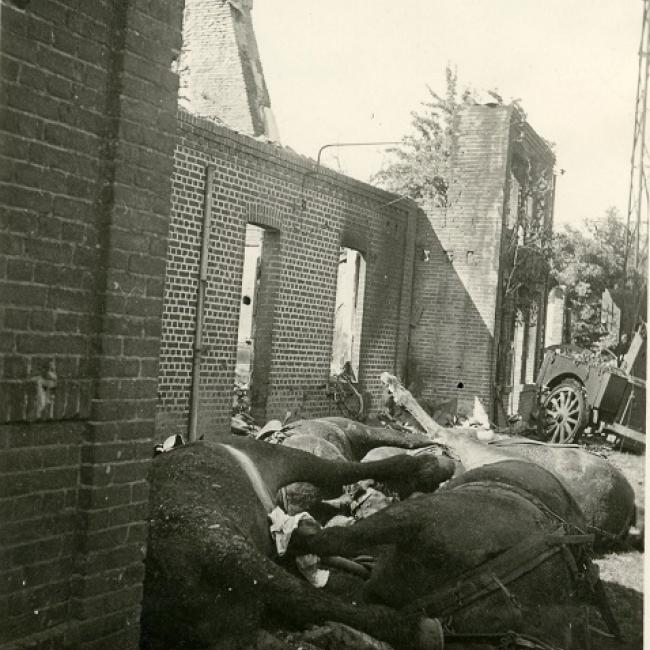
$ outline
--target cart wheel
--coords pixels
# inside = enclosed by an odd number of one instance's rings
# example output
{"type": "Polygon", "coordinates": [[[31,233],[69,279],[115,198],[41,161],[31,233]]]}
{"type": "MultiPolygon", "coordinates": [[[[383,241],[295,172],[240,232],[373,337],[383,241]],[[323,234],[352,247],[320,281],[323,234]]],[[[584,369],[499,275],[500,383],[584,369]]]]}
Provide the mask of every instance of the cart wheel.
{"type": "Polygon", "coordinates": [[[544,403],[544,428],[547,441],[553,443],[568,443],[577,441],[586,424],[586,408],[582,385],[578,381],[571,379],[566,379],[553,388],[544,403]]]}

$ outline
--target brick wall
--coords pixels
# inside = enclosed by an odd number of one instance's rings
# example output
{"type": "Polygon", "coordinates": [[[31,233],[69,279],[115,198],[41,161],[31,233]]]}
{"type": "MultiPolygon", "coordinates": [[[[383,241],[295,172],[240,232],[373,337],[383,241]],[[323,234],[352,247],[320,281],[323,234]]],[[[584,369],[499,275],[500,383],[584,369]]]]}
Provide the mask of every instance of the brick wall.
{"type": "Polygon", "coordinates": [[[513,342],[517,292],[506,295],[504,286],[513,264],[511,257],[515,248],[519,251],[519,268],[539,268],[540,282],[534,291],[538,311],[537,326],[531,329],[528,374],[534,376],[540,362],[545,333],[547,283],[540,251],[544,238],[529,239],[533,233],[551,233],[553,211],[553,175],[554,157],[548,146],[511,106],[473,105],[462,108],[457,127],[457,146],[452,158],[447,207],[425,206],[425,214],[418,218],[411,343],[408,368],[411,381],[422,396],[434,403],[457,398],[459,413],[470,414],[477,399],[492,418],[503,417],[506,407],[507,392],[512,389],[513,342]],[[524,221],[527,234],[519,247],[516,226],[522,214],[529,214],[524,221]],[[527,178],[516,180],[512,172],[515,158],[520,169],[529,170],[527,178]],[[543,193],[539,181],[543,174],[546,180],[543,193]]]}
{"type": "Polygon", "coordinates": [[[270,100],[263,73],[251,16],[253,0],[186,0],[183,30],[183,46],[180,61],[180,104],[189,111],[205,117],[214,118],[240,132],[252,135],[274,135],[275,126],[270,111],[270,100]]]}
{"type": "Polygon", "coordinates": [[[146,469],[152,446],[172,152],[175,126],[177,77],[169,71],[180,44],[182,2],[113,1],[71,2],[40,0],[36,2],[2,2],[0,49],[2,72],[0,132],[0,342],[0,648],[31,647],[137,648],[147,502],[146,469]]]}
{"type": "Polygon", "coordinates": [[[80,443],[83,433],[83,422],[35,423],[28,427],[19,424],[0,427],[0,548],[0,579],[2,583],[2,595],[0,599],[0,648],[10,641],[32,636],[34,632],[46,630],[56,637],[63,637],[71,590],[70,580],[73,570],[75,541],[76,537],[80,443]]]}
{"type": "Polygon", "coordinates": [[[360,381],[373,394],[376,407],[381,394],[379,373],[396,368],[398,339],[405,335],[403,314],[409,310],[410,287],[403,279],[411,257],[407,236],[410,206],[406,203],[385,206],[394,196],[322,168],[317,174],[314,163],[289,151],[242,136],[181,111],[173,180],[172,215],[166,276],[160,373],[158,423],[160,435],[187,431],[199,248],[202,226],[206,164],[216,165],[205,323],[206,350],[201,368],[199,432],[211,436],[228,433],[235,362],[245,229],[249,222],[276,233],[274,264],[275,293],[271,327],[265,327],[268,337],[268,382],[265,386],[266,417],[284,417],[286,410],[309,417],[334,412],[322,386],[328,377],[332,342],[337,269],[340,245],[356,248],[366,255],[367,266],[365,300],[361,348],[360,381]]]}
{"type": "Polygon", "coordinates": [[[253,351],[255,377],[252,386],[252,402],[253,406],[252,415],[259,421],[263,421],[266,415],[271,387],[271,371],[273,363],[273,343],[276,309],[281,303],[282,259],[281,236],[281,223],[277,229],[264,229],[262,240],[262,248],[259,267],[260,277],[257,299],[253,351]]]}
{"type": "Polygon", "coordinates": [[[446,208],[429,206],[418,219],[416,241],[411,344],[409,352],[410,377],[423,397],[435,402],[457,397],[460,411],[471,411],[476,396],[489,412],[492,407],[492,388],[494,372],[494,343],[499,331],[495,318],[497,307],[504,202],[506,187],[511,111],[508,107],[471,106],[465,109],[460,115],[458,146],[452,165],[453,171],[449,194],[450,205],[446,208]]]}

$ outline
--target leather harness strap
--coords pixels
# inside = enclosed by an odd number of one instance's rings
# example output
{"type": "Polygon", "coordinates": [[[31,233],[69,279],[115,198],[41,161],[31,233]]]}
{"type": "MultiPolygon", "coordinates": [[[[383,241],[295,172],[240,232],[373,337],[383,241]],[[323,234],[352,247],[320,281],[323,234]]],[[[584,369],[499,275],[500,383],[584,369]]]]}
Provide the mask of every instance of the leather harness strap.
{"type": "Polygon", "coordinates": [[[593,544],[594,534],[587,534],[578,527],[566,521],[533,494],[524,489],[498,481],[474,481],[454,486],[454,490],[468,489],[474,487],[486,489],[495,489],[516,494],[525,499],[560,525],[555,531],[533,534],[497,556],[458,576],[454,584],[436,591],[436,593],[419,599],[413,603],[414,607],[419,608],[429,615],[448,616],[476,601],[500,589],[534,569],[544,562],[558,554],[562,554],[574,578],[578,577],[579,572],[577,563],[568,546],[593,544]]]}
{"type": "Polygon", "coordinates": [[[562,547],[567,544],[589,544],[593,542],[593,535],[563,535],[563,529],[560,528],[552,534],[545,533],[537,534],[528,537],[506,551],[458,577],[455,584],[438,590],[433,594],[423,597],[412,603],[413,607],[436,617],[447,616],[498,590],[531,571],[544,562],[562,551],[562,547]]]}

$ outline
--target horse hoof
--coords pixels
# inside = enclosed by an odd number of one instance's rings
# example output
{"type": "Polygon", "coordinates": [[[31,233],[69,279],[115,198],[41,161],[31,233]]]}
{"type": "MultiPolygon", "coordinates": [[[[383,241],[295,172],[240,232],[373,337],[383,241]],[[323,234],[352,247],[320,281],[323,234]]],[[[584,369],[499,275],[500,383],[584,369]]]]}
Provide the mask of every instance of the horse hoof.
{"type": "Polygon", "coordinates": [[[439,619],[424,618],[419,621],[416,642],[416,646],[418,650],[444,650],[444,635],[442,625],[439,619]]]}

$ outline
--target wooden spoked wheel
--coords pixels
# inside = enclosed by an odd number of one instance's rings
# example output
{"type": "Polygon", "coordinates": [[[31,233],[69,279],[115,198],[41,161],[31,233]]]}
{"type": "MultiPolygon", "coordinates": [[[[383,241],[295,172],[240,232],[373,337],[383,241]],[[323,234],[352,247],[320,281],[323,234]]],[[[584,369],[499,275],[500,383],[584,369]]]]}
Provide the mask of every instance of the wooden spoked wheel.
{"type": "Polygon", "coordinates": [[[553,443],[568,443],[576,441],[584,428],[586,421],[586,407],[582,385],[577,381],[570,379],[566,379],[552,389],[544,403],[544,428],[547,441],[553,443]]]}

